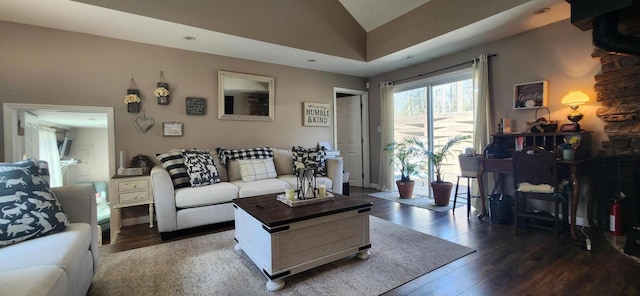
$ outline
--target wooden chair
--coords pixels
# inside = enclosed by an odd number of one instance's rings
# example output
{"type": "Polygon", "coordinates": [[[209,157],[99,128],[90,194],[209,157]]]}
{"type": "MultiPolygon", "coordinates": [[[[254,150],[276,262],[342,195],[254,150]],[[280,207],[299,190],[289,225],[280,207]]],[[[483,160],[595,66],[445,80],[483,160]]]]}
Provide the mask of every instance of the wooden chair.
{"type": "Polygon", "coordinates": [[[472,196],[470,190],[471,190],[470,183],[470,179],[477,179],[480,169],[480,163],[479,156],[463,156],[461,155],[458,157],[461,170],[461,174],[457,176],[457,180],[454,195],[453,211],[455,214],[455,211],[458,194],[460,178],[467,178],[467,218],[469,218],[471,206],[471,198],[476,196],[472,196]]]}
{"type": "Polygon", "coordinates": [[[568,199],[558,188],[558,179],[556,165],[556,157],[553,152],[545,150],[541,147],[526,147],[521,151],[513,153],[513,174],[515,194],[515,230],[517,236],[519,227],[526,225],[533,227],[545,229],[554,230],[556,235],[557,242],[559,244],[560,234],[568,229],[568,199]],[[541,200],[554,202],[555,210],[552,217],[539,213],[535,213],[527,208],[527,200],[541,200]],[[562,218],[560,218],[560,206],[562,206],[562,218]],[[553,226],[548,225],[553,222],[553,226]]]}

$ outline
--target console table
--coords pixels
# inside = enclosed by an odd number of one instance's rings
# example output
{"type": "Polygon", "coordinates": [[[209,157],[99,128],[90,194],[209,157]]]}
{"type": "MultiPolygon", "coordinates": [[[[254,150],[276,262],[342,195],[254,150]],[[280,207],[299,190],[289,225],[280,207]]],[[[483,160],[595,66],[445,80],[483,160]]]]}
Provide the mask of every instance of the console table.
{"type": "MultiPolygon", "coordinates": [[[[493,144],[506,150],[511,155],[518,145],[527,146],[540,146],[550,151],[554,151],[558,154],[557,163],[559,175],[564,175],[569,177],[572,187],[571,204],[570,213],[571,217],[570,224],[570,233],[573,240],[577,240],[576,227],[576,220],[577,208],[580,198],[580,178],[584,176],[591,177],[591,171],[590,167],[592,162],[591,153],[591,133],[586,131],[578,132],[533,133],[505,134],[497,134],[493,136],[493,144]],[[559,150],[557,146],[563,143],[565,138],[574,136],[581,136],[580,145],[575,148],[575,158],[572,160],[563,160],[559,150]]],[[[501,175],[512,174],[513,170],[512,158],[505,158],[501,159],[484,157],[480,159],[480,170],[478,175],[479,191],[482,203],[480,213],[477,218],[482,218],[486,213],[486,192],[484,186],[483,179],[484,173],[491,173],[501,175]]],[[[592,202],[591,186],[589,186],[589,197],[588,204],[592,202]]],[[[591,213],[588,213],[588,218],[591,222],[591,213]]],[[[502,182],[502,192],[504,192],[504,182],[502,182]]],[[[594,183],[590,181],[590,185],[594,183]]],[[[590,208],[589,204],[586,208],[590,208]]]]}
{"type": "Polygon", "coordinates": [[[369,214],[371,203],[358,198],[347,198],[337,194],[334,200],[296,207],[291,207],[277,200],[275,193],[256,197],[237,199],[233,200],[235,211],[235,230],[236,250],[243,250],[247,255],[268,278],[266,288],[270,291],[277,291],[284,287],[283,278],[355,254],[361,259],[367,259],[371,246],[369,234],[369,214]]]}

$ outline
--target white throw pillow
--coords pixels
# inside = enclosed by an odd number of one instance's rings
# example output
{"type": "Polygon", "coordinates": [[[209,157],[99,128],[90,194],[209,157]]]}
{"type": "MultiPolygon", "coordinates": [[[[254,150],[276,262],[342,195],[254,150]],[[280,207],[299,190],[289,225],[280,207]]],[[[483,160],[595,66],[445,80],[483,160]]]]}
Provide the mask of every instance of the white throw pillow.
{"type": "Polygon", "coordinates": [[[278,177],[277,176],[274,163],[272,158],[267,158],[265,159],[253,159],[239,160],[240,167],[241,177],[243,181],[248,182],[278,177]]]}

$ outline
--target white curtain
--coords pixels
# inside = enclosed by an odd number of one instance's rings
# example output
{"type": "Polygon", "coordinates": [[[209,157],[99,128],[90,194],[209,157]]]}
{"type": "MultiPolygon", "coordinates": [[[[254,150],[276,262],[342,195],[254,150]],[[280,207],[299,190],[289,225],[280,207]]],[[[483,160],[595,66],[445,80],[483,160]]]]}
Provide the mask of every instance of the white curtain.
{"type": "Polygon", "coordinates": [[[394,184],[393,167],[390,163],[391,157],[383,148],[394,140],[394,128],[393,124],[394,118],[394,97],[393,88],[394,86],[392,81],[380,82],[381,116],[381,144],[380,151],[381,155],[380,159],[379,176],[379,190],[384,191],[394,191],[395,187],[394,184]]]}
{"type": "Polygon", "coordinates": [[[63,183],[59,153],[55,131],[54,129],[47,127],[40,127],[39,134],[39,159],[43,160],[48,162],[50,177],[50,187],[58,187],[63,185],[63,183]]]}
{"type": "MultiPolygon", "coordinates": [[[[474,105],[475,115],[473,142],[473,146],[478,153],[482,153],[484,148],[490,143],[490,102],[488,66],[489,68],[488,57],[486,54],[482,54],[474,61],[473,66],[474,105]]],[[[488,194],[486,184],[493,184],[493,177],[489,174],[485,174],[484,182],[485,194],[488,194]]],[[[472,204],[476,209],[481,207],[480,199],[476,199],[472,204]]],[[[479,195],[478,187],[474,184],[473,189],[474,195],[479,195]]]]}
{"type": "Polygon", "coordinates": [[[480,154],[490,141],[490,101],[489,86],[488,63],[488,57],[486,54],[482,54],[473,64],[474,103],[475,117],[474,132],[473,137],[474,141],[473,145],[480,154]]]}

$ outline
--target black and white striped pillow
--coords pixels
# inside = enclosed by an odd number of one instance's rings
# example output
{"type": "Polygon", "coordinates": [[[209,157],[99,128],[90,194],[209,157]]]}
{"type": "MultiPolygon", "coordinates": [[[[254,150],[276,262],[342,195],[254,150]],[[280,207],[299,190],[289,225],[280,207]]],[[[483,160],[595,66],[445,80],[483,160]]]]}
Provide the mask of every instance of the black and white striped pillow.
{"type": "Polygon", "coordinates": [[[163,168],[168,171],[169,174],[173,183],[174,189],[189,187],[191,186],[189,175],[187,173],[187,169],[184,162],[184,158],[181,151],[171,151],[164,153],[156,154],[156,157],[160,162],[163,168]]]}

